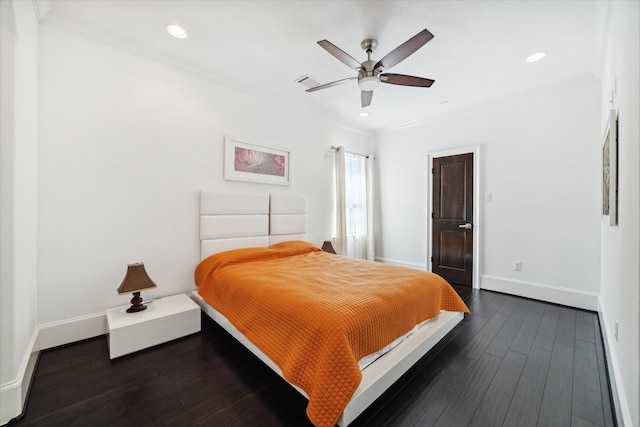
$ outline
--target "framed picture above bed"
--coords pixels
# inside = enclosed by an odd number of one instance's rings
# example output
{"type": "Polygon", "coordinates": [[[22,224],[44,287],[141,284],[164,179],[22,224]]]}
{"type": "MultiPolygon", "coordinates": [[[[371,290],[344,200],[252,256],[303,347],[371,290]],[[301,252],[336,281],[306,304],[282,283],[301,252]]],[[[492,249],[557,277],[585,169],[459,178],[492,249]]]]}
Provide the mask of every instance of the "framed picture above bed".
{"type": "Polygon", "coordinates": [[[260,183],[282,185],[290,185],[291,181],[290,171],[291,153],[284,150],[262,145],[258,145],[246,142],[227,136],[225,138],[224,161],[224,179],[228,180],[260,183]]]}
{"type": "Polygon", "coordinates": [[[617,174],[617,155],[618,141],[617,137],[618,119],[617,111],[613,108],[610,112],[603,138],[602,147],[602,204],[601,211],[602,221],[609,225],[617,225],[617,207],[618,203],[617,196],[617,174]]]}

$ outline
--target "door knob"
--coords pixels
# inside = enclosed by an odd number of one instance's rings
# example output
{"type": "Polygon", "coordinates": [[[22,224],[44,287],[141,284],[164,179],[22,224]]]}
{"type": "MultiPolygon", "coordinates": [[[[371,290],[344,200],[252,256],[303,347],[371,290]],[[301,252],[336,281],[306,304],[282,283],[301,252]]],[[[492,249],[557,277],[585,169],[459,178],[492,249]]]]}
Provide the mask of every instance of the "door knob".
{"type": "Polygon", "coordinates": [[[459,225],[459,228],[464,229],[472,229],[472,224],[470,223],[465,223],[467,224],[463,224],[459,225]]]}

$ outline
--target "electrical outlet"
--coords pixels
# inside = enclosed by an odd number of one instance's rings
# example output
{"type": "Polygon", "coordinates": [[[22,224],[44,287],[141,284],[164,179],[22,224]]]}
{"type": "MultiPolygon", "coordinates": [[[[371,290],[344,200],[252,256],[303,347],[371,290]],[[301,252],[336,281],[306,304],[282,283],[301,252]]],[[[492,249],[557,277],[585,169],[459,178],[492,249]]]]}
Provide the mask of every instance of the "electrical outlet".
{"type": "Polygon", "coordinates": [[[522,261],[513,261],[513,270],[516,271],[522,271],[523,267],[522,261]]]}
{"type": "Polygon", "coordinates": [[[617,321],[616,320],[614,327],[614,334],[616,342],[618,341],[618,328],[619,330],[618,326],[619,326],[617,321]]]}

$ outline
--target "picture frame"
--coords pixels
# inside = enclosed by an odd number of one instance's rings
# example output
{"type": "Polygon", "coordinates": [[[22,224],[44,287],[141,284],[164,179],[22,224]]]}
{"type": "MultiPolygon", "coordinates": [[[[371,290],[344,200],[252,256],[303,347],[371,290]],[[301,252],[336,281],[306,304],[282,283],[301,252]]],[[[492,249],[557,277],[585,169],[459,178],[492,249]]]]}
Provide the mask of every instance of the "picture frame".
{"type": "Polygon", "coordinates": [[[291,185],[291,153],[285,150],[269,146],[250,143],[229,136],[225,136],[224,161],[224,179],[227,180],[279,185],[291,185]]]}
{"type": "Polygon", "coordinates": [[[618,221],[617,213],[618,203],[618,191],[617,187],[618,181],[618,175],[617,171],[618,161],[618,139],[617,135],[618,123],[618,117],[616,109],[610,111],[602,142],[602,197],[601,212],[602,222],[610,226],[617,225],[618,221]]]}

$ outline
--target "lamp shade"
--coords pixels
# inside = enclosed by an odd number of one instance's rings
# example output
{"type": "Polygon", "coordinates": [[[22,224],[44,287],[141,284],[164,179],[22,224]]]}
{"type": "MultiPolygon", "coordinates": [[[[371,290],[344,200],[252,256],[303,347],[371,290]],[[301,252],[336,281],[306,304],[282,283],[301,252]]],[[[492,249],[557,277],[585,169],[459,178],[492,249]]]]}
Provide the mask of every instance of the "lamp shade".
{"type": "Polygon", "coordinates": [[[321,249],[325,252],[336,254],[336,252],[330,240],[325,240],[323,244],[321,249]]]}
{"type": "Polygon", "coordinates": [[[157,285],[151,280],[146,271],[142,262],[141,263],[129,264],[127,270],[126,274],[121,284],[118,289],[118,294],[124,294],[138,292],[157,287],[157,285]]]}

